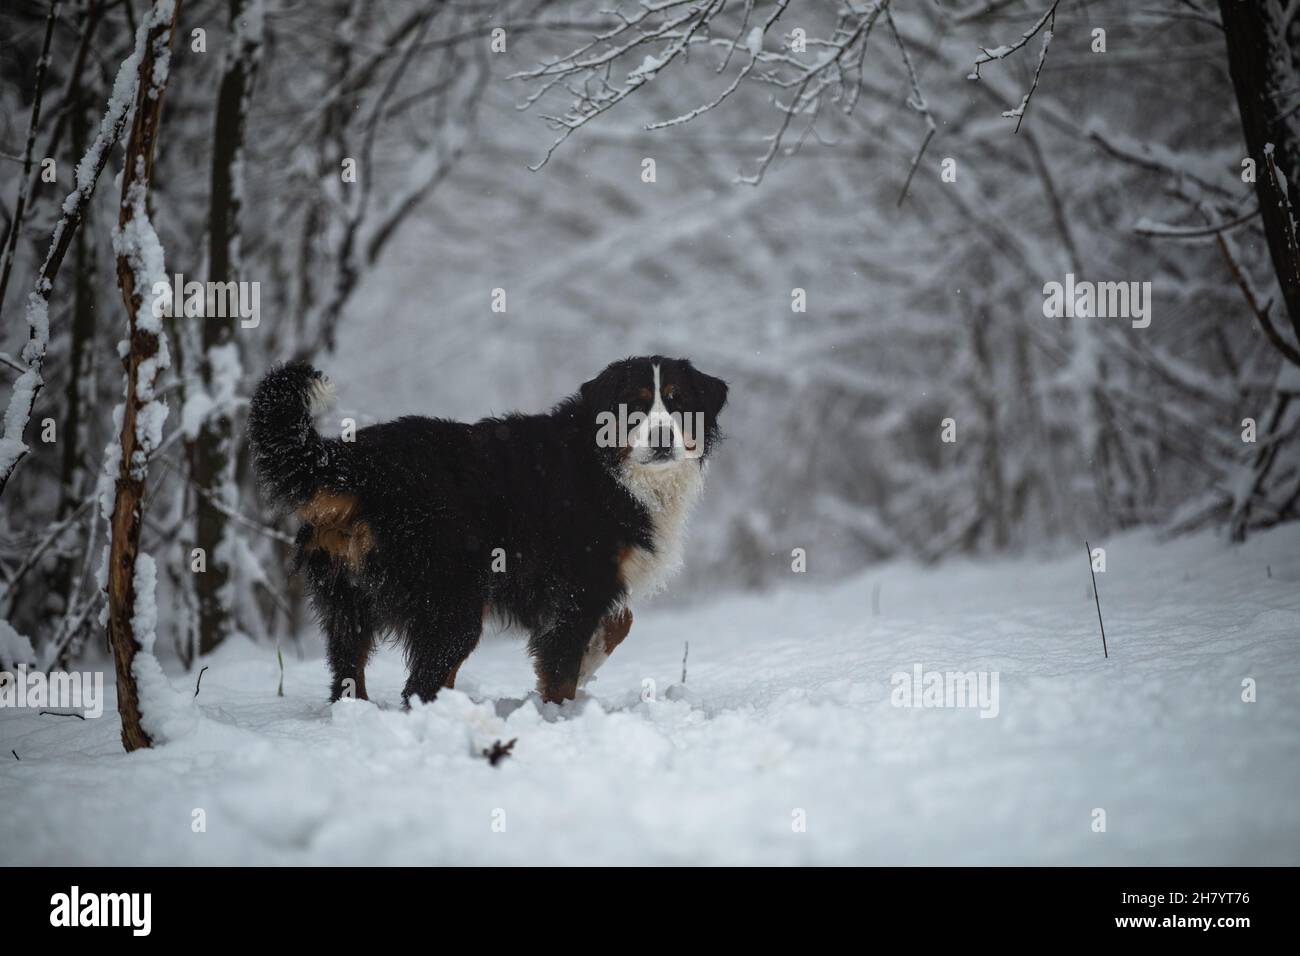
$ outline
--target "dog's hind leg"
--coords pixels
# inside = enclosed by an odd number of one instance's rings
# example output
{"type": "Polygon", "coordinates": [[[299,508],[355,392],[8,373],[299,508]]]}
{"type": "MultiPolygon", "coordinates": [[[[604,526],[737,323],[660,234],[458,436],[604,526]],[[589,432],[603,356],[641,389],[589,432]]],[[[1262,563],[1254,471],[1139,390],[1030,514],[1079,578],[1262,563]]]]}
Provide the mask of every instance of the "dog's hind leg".
{"type": "Polygon", "coordinates": [[[413,696],[427,702],[433,700],[441,688],[453,686],[459,668],[479,642],[482,626],[482,602],[465,602],[463,606],[444,606],[421,615],[404,628],[408,677],[403,693],[403,702],[408,707],[413,696]]]}
{"type": "Polygon", "coordinates": [[[313,603],[328,640],[327,658],[332,674],[330,700],[335,702],[343,696],[366,700],[365,668],[374,645],[376,622],[371,600],[351,579],[347,571],[327,555],[317,554],[310,557],[308,567],[313,603]]]}

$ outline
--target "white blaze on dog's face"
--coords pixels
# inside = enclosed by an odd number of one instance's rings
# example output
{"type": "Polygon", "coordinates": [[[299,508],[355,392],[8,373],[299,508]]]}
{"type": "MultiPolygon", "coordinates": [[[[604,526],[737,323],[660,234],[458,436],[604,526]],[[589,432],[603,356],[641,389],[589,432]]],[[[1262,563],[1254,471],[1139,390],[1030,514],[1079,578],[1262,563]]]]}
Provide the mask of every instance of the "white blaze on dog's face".
{"type": "Polygon", "coordinates": [[[629,463],[635,466],[650,468],[668,468],[685,460],[700,458],[700,442],[694,437],[703,430],[694,423],[700,413],[683,415],[680,410],[670,412],[665,403],[665,391],[669,400],[675,396],[675,385],[664,385],[661,364],[653,363],[652,370],[654,399],[648,411],[640,417],[640,422],[629,436],[629,463]]]}

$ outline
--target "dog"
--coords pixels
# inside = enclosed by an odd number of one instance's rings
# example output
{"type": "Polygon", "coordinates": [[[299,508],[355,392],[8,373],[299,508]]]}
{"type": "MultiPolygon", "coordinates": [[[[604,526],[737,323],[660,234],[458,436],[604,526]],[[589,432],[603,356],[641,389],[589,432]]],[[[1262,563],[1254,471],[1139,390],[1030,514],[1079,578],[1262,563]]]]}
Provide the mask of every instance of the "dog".
{"type": "Polygon", "coordinates": [[[347,440],[320,435],[313,422],[333,397],[327,378],[305,361],[280,365],[267,372],[252,397],[247,425],[256,475],[266,497],[301,520],[294,571],[304,571],[312,604],[327,637],[332,701],[346,695],[366,699],[365,668],[377,638],[391,635],[402,641],[409,673],[401,699],[432,701],[442,687],[454,687],[458,669],[476,646],[488,615],[527,631],[540,696],[549,703],[570,700],[630,632],[633,604],[662,589],[682,562],[687,520],[702,491],[709,457],[722,438],[716,421],[727,399],[728,384],[695,368],[690,361],[654,355],[616,361],[545,414],[492,416],[471,424],[414,415],[362,428],[347,440]]]}

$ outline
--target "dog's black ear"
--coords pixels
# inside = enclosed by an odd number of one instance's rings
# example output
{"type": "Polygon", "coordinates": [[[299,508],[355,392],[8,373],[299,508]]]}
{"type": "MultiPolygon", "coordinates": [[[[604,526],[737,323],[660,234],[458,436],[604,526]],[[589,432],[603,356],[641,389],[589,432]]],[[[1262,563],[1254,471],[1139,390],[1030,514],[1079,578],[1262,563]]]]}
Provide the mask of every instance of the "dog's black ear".
{"type": "Polygon", "coordinates": [[[692,367],[691,371],[695,381],[695,386],[701,397],[702,410],[708,419],[714,419],[720,412],[727,400],[728,388],[726,382],[721,379],[702,372],[692,367]]]}
{"type": "Polygon", "coordinates": [[[607,367],[596,377],[580,385],[580,394],[584,403],[590,408],[597,410],[603,409],[612,404],[617,370],[615,364],[607,367]]]}

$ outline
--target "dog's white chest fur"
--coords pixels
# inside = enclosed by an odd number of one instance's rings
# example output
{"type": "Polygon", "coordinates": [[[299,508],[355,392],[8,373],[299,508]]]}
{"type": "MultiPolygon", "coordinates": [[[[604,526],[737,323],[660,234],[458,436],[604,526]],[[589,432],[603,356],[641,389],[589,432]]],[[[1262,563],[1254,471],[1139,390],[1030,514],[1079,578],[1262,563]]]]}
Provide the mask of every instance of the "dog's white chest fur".
{"type": "MultiPolygon", "coordinates": [[[[626,592],[625,603],[630,605],[659,591],[683,564],[687,519],[702,490],[704,481],[703,469],[697,460],[685,460],[668,467],[652,468],[626,463],[620,476],[622,483],[645,506],[651,518],[655,548],[653,552],[634,547],[624,558],[620,569],[626,592]]],[[[578,687],[584,686],[608,657],[604,644],[603,631],[598,629],[591,639],[580,665],[578,687]]]]}
{"type": "Polygon", "coordinates": [[[698,460],[683,460],[669,467],[657,468],[626,464],[621,475],[623,484],[647,510],[652,521],[654,552],[635,547],[625,558],[621,570],[628,602],[638,601],[657,593],[682,566],[688,517],[703,488],[705,474],[698,460]]]}

